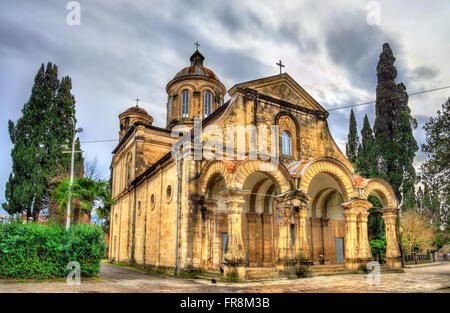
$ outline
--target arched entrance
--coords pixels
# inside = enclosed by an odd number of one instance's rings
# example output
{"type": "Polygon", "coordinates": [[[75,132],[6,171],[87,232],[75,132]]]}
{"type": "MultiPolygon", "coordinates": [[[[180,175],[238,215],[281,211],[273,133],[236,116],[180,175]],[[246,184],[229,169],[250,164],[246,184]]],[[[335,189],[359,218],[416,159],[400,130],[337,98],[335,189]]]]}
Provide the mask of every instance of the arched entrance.
{"type": "Polygon", "coordinates": [[[311,250],[311,257],[315,264],[339,264],[344,263],[345,258],[344,247],[346,228],[346,220],[344,214],[344,208],[340,205],[344,202],[344,199],[342,187],[334,176],[326,173],[318,173],[312,179],[309,185],[307,193],[313,198],[310,204],[310,209],[308,231],[311,250]]]}
{"type": "Polygon", "coordinates": [[[281,189],[278,183],[270,173],[260,171],[256,171],[247,176],[243,185],[243,189],[250,192],[244,197],[245,203],[243,204],[242,217],[242,236],[247,258],[247,266],[273,266],[275,258],[275,246],[276,240],[278,234],[274,212],[274,196],[280,193],[281,189]]]}

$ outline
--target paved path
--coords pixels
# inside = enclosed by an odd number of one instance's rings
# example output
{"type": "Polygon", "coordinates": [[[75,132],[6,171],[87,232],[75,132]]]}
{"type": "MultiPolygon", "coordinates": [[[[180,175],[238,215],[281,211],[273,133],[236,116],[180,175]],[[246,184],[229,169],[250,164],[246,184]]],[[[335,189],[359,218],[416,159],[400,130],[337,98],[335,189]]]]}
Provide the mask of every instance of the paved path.
{"type": "Polygon", "coordinates": [[[450,263],[440,265],[406,269],[405,273],[388,273],[380,275],[380,284],[372,286],[367,283],[367,275],[342,275],[315,277],[311,278],[279,281],[244,283],[239,284],[223,283],[213,284],[209,281],[184,279],[147,274],[132,269],[119,267],[105,263],[103,263],[99,280],[83,280],[79,286],[71,286],[63,282],[17,283],[5,283],[0,280],[0,292],[125,292],[168,292],[172,293],[181,292],[201,293],[210,292],[315,292],[450,292],[450,263]]]}

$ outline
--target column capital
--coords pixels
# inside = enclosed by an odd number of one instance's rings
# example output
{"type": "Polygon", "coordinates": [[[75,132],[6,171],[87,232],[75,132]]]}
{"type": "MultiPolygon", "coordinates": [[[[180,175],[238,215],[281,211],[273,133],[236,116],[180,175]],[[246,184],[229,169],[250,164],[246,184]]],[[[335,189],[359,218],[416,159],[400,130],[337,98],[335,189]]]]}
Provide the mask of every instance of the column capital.
{"type": "Polygon", "coordinates": [[[368,201],[364,199],[355,199],[341,204],[345,211],[352,212],[366,212],[371,208],[373,207],[373,204],[368,201]]]}
{"type": "Polygon", "coordinates": [[[233,189],[229,188],[231,189],[226,189],[219,192],[219,194],[221,194],[225,197],[225,201],[224,201],[227,206],[229,212],[232,213],[241,213],[242,211],[242,207],[245,202],[244,196],[249,194],[250,192],[249,190],[237,189],[233,189]]]}
{"type": "Polygon", "coordinates": [[[208,211],[214,211],[217,206],[217,200],[213,199],[207,199],[203,201],[204,208],[205,206],[208,211]]]}
{"type": "Polygon", "coordinates": [[[311,199],[311,197],[302,191],[300,190],[290,190],[276,196],[273,198],[279,202],[287,202],[291,203],[292,206],[299,207],[307,206],[311,199]]]}

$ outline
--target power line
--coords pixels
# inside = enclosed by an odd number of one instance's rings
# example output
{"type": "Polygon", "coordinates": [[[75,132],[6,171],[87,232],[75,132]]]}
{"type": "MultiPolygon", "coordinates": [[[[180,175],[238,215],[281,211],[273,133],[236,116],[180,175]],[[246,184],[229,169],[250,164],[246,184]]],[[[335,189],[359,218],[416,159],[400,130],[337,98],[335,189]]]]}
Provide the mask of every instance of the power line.
{"type": "MultiPolygon", "coordinates": [[[[376,99],[372,101],[350,105],[331,108],[327,109],[327,111],[332,111],[347,108],[376,103],[376,99]]],[[[450,88],[450,86],[446,86],[442,87],[431,89],[413,92],[408,94],[409,96],[422,94],[436,91],[450,88]]],[[[112,142],[116,142],[120,140],[118,139],[112,139],[108,140],[101,140],[83,141],[79,143],[97,143],[112,142]]],[[[396,98],[384,99],[387,100],[393,100],[398,98],[399,97],[394,97],[396,98]]]]}
{"type": "Polygon", "coordinates": [[[82,141],[79,143],[95,143],[110,142],[119,141],[119,139],[112,139],[110,140],[100,140],[86,141],[82,141]]]}
{"type": "MultiPolygon", "coordinates": [[[[371,101],[362,103],[344,106],[341,106],[327,109],[327,111],[332,111],[341,109],[354,107],[358,106],[371,104],[376,103],[376,100],[371,101]]],[[[446,86],[442,87],[431,89],[414,92],[408,94],[408,96],[416,95],[421,94],[432,92],[445,89],[450,88],[450,86],[446,86]]],[[[399,97],[395,97],[395,98],[384,99],[387,100],[394,100],[398,98],[399,97]]]]}

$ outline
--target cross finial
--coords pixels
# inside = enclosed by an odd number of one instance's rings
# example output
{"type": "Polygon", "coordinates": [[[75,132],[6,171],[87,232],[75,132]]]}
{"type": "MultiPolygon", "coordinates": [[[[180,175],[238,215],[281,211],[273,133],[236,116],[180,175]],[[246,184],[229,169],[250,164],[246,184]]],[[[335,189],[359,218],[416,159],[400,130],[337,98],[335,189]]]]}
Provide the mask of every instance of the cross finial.
{"type": "Polygon", "coordinates": [[[140,101],[142,100],[138,98],[134,99],[136,100],[136,107],[138,107],[138,105],[139,101],[140,101]]]}
{"type": "Polygon", "coordinates": [[[196,47],[196,51],[198,51],[198,47],[201,45],[197,42],[199,41],[195,42],[194,44],[196,47]]]}
{"type": "Polygon", "coordinates": [[[283,65],[281,60],[277,63],[275,64],[278,65],[280,68],[280,76],[282,73],[282,67],[285,67],[285,65],[283,65]]]}

